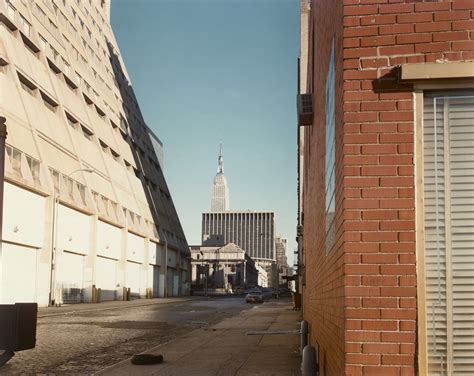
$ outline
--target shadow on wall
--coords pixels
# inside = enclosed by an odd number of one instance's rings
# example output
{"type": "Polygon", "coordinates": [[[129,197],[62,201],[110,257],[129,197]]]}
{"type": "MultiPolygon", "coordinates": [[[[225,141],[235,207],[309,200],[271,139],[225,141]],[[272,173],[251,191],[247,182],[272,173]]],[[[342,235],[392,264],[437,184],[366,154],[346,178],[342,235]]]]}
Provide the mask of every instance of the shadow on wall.
{"type": "MultiPolygon", "coordinates": [[[[119,125],[124,139],[130,146],[136,168],[133,167],[136,176],[141,182],[152,217],[156,226],[154,230],[155,236],[159,238],[161,242],[166,242],[168,247],[174,249],[181,254],[182,259],[190,259],[190,251],[166,182],[162,169],[162,143],[150,130],[145,123],[137,102],[133,89],[123,71],[121,63],[112,45],[107,42],[111,63],[123,103],[123,111],[119,125]]],[[[190,268],[188,268],[186,280],[181,281],[179,294],[187,294],[189,291],[180,291],[183,284],[189,285],[190,277],[190,268]]],[[[152,286],[158,285],[160,276],[153,272],[153,281],[152,286]]]]}

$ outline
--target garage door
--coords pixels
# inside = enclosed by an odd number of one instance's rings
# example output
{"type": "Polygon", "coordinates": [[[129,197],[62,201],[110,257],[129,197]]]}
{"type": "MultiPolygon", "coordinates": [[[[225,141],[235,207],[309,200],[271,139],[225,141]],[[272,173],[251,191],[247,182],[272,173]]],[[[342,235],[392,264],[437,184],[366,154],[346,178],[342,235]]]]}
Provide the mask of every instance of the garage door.
{"type": "Polygon", "coordinates": [[[84,256],[67,252],[64,252],[58,256],[58,266],[56,278],[57,286],[61,290],[63,303],[78,303],[83,301],[83,291],[84,261],[84,256]]]}
{"type": "Polygon", "coordinates": [[[174,289],[173,288],[173,279],[174,269],[170,268],[167,268],[167,275],[166,279],[167,279],[166,283],[167,295],[168,297],[173,296],[174,289]]]}
{"type": "Polygon", "coordinates": [[[96,279],[95,283],[96,287],[101,289],[101,301],[115,300],[116,296],[117,272],[117,261],[115,260],[101,257],[97,257],[96,262],[96,279]]]}
{"type": "Polygon", "coordinates": [[[2,244],[2,251],[3,287],[3,303],[9,304],[17,302],[36,302],[36,249],[9,244],[2,244]]]}
{"type": "Polygon", "coordinates": [[[160,276],[160,267],[156,265],[149,265],[148,268],[148,282],[147,286],[152,288],[152,297],[155,298],[159,297],[159,288],[160,282],[159,284],[160,276]]]}
{"type": "Polygon", "coordinates": [[[126,287],[131,289],[130,290],[131,294],[136,296],[139,295],[140,291],[140,268],[141,264],[131,262],[127,261],[126,266],[126,287]]]}

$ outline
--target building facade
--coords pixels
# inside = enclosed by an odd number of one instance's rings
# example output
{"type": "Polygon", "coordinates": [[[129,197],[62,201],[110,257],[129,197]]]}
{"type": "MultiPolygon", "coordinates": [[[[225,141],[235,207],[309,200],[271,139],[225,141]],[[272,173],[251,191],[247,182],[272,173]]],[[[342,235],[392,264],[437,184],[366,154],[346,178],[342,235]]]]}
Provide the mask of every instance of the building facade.
{"type": "Polygon", "coordinates": [[[421,1],[336,1],[314,0],[302,2],[302,19],[300,71],[300,93],[310,95],[312,109],[300,110],[301,115],[311,114],[311,122],[300,118],[300,163],[301,223],[299,276],[303,292],[303,312],[310,325],[310,343],[318,348],[321,375],[444,375],[469,374],[474,371],[474,298],[474,241],[472,227],[474,211],[474,40],[474,4],[471,0],[421,1]]]}
{"type": "Polygon", "coordinates": [[[19,301],[36,302],[42,305],[90,301],[100,288],[102,300],[121,299],[125,288],[134,296],[167,296],[185,294],[189,291],[190,263],[189,249],[162,171],[162,143],[145,123],[141,113],[110,25],[110,1],[22,1],[6,0],[0,2],[0,114],[5,117],[8,131],[5,159],[4,217],[0,259],[2,274],[0,282],[0,300],[6,304],[19,301]]]}
{"type": "Polygon", "coordinates": [[[222,246],[230,242],[234,243],[246,251],[248,255],[257,261],[275,261],[274,212],[261,212],[245,211],[241,212],[233,211],[232,212],[202,213],[202,244],[210,246],[222,246]]]}
{"type": "Polygon", "coordinates": [[[276,261],[278,276],[278,285],[286,285],[286,280],[282,277],[288,275],[288,271],[289,267],[286,253],[287,251],[287,239],[279,236],[275,237],[275,245],[276,261]]]}
{"type": "Polygon", "coordinates": [[[219,212],[228,211],[230,207],[229,200],[229,191],[226,178],[224,174],[224,166],[222,150],[222,144],[220,147],[220,153],[218,159],[218,170],[213,182],[212,190],[211,207],[211,212],[219,212]]]}
{"type": "Polygon", "coordinates": [[[232,243],[229,243],[222,247],[190,246],[192,262],[192,283],[196,288],[205,289],[221,289],[227,292],[231,292],[237,287],[255,286],[262,282],[267,280],[267,273],[261,268],[238,246],[232,243]]]}
{"type": "Polygon", "coordinates": [[[278,281],[278,276],[276,264],[275,245],[275,235],[274,212],[260,212],[246,211],[242,212],[232,211],[228,212],[206,213],[202,213],[202,244],[206,246],[222,246],[230,242],[234,243],[246,251],[247,254],[260,266],[265,269],[268,275],[268,286],[277,287],[278,281]]]}

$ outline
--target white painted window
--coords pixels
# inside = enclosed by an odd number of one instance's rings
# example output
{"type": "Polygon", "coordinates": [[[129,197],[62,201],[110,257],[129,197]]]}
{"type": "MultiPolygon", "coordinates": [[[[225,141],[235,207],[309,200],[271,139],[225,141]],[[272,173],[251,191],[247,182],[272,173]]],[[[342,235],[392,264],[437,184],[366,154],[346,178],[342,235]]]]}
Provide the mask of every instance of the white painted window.
{"type": "Polygon", "coordinates": [[[43,51],[46,51],[47,47],[48,44],[46,40],[43,36],[39,34],[39,38],[41,47],[42,47],[43,51]]]}
{"type": "Polygon", "coordinates": [[[455,94],[426,94],[424,101],[424,113],[423,126],[424,202],[426,315],[428,362],[428,374],[433,375],[462,375],[474,374],[474,91],[455,94]]]}
{"type": "Polygon", "coordinates": [[[12,20],[14,20],[16,11],[16,9],[11,3],[9,0],[6,0],[7,12],[8,17],[12,20]]]}
{"type": "Polygon", "coordinates": [[[24,17],[20,15],[21,28],[24,34],[29,37],[30,35],[31,29],[31,25],[24,17]]]}
{"type": "Polygon", "coordinates": [[[44,184],[41,174],[40,162],[34,158],[15,148],[7,144],[5,147],[5,171],[16,178],[29,183],[37,187],[42,187],[44,184]]]}
{"type": "Polygon", "coordinates": [[[335,231],[334,224],[335,202],[335,70],[334,47],[334,41],[333,39],[331,50],[329,66],[326,80],[325,99],[325,200],[326,222],[326,252],[329,252],[334,243],[335,231]]]}

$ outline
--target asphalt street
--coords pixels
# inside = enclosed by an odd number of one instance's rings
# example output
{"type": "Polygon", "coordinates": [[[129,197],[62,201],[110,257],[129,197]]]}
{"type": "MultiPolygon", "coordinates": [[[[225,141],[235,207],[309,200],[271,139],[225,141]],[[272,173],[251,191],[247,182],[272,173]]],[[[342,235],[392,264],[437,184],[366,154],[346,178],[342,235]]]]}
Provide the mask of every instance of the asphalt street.
{"type": "Polygon", "coordinates": [[[97,310],[78,311],[63,315],[49,315],[38,318],[36,349],[19,352],[0,370],[0,375],[73,374],[92,374],[131,356],[163,343],[194,330],[215,324],[224,319],[239,314],[242,310],[250,308],[245,302],[243,297],[230,297],[208,298],[203,297],[196,300],[141,306],[131,306],[102,310],[101,305],[97,305],[97,310]]]}

